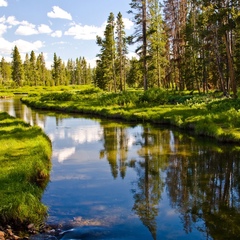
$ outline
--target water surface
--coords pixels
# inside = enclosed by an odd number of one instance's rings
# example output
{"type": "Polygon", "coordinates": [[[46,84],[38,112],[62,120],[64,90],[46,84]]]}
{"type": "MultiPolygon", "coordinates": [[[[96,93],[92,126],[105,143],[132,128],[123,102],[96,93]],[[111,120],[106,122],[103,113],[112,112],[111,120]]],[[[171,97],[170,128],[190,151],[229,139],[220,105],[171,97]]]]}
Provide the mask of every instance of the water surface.
{"type": "Polygon", "coordinates": [[[184,239],[238,239],[240,235],[240,210],[239,199],[240,184],[239,147],[232,145],[220,144],[211,139],[203,138],[198,138],[176,130],[157,126],[129,124],[103,119],[96,119],[79,115],[68,115],[37,111],[32,110],[19,102],[19,99],[0,100],[0,111],[5,111],[30,123],[40,125],[52,141],[53,148],[51,180],[45,191],[42,201],[49,207],[49,216],[46,223],[53,224],[61,224],[64,230],[71,230],[58,237],[62,239],[184,239]]]}

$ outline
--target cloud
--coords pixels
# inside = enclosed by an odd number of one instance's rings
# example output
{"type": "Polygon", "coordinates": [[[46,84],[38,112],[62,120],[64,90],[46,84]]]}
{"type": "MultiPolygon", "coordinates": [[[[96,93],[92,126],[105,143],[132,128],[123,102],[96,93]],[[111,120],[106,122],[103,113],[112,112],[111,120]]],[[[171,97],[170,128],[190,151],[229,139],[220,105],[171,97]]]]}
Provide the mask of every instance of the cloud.
{"type": "Polygon", "coordinates": [[[50,18],[58,18],[72,20],[72,18],[71,14],[70,14],[64,10],[57,6],[53,6],[53,11],[47,13],[47,16],[50,18]]]}
{"type": "Polygon", "coordinates": [[[37,34],[40,33],[35,29],[35,25],[31,24],[27,25],[22,25],[18,27],[15,33],[17,35],[23,35],[25,36],[37,34]]]}
{"type": "Polygon", "coordinates": [[[23,21],[19,27],[17,29],[15,33],[17,35],[22,35],[26,36],[38,34],[50,34],[52,31],[50,27],[48,25],[42,24],[36,27],[35,25],[27,22],[28,21],[23,21]]]}
{"type": "Polygon", "coordinates": [[[27,53],[33,50],[34,51],[39,51],[43,46],[44,48],[44,42],[40,41],[30,42],[20,39],[12,42],[8,41],[5,39],[0,37],[0,55],[6,56],[4,55],[9,55],[11,54],[13,49],[15,45],[17,46],[20,53],[23,57],[23,54],[27,53]]]}
{"type": "Polygon", "coordinates": [[[0,24],[0,36],[1,36],[6,32],[7,28],[7,26],[1,23],[0,24]]]}
{"type": "Polygon", "coordinates": [[[30,42],[20,39],[18,40],[13,42],[13,45],[18,47],[19,51],[20,52],[27,53],[33,51],[31,50],[36,51],[37,51],[44,46],[44,43],[41,41],[30,42]]]}
{"type": "Polygon", "coordinates": [[[14,46],[12,43],[8,41],[3,38],[0,38],[0,55],[7,55],[11,54],[12,50],[14,46]]]}
{"type": "Polygon", "coordinates": [[[52,32],[51,28],[47,25],[43,24],[42,23],[39,27],[38,25],[38,32],[42,34],[45,34],[43,33],[47,34],[52,32]]]}
{"type": "Polygon", "coordinates": [[[104,24],[100,27],[86,25],[82,26],[81,24],[77,24],[73,23],[71,27],[66,31],[65,31],[64,35],[73,36],[74,36],[75,39],[90,40],[96,40],[96,37],[97,35],[102,36],[105,28],[105,24],[104,24]]]}
{"type": "Polygon", "coordinates": [[[57,158],[59,160],[57,161],[61,163],[71,157],[76,151],[75,147],[71,147],[73,148],[67,148],[56,150],[53,152],[53,156],[57,158]]]}
{"type": "Polygon", "coordinates": [[[127,18],[123,18],[124,25],[126,30],[130,30],[134,25],[134,24],[131,20],[127,18]]]}
{"type": "Polygon", "coordinates": [[[6,23],[11,24],[9,25],[15,26],[20,24],[20,22],[16,20],[15,16],[10,16],[6,19],[6,23]]]}
{"type": "Polygon", "coordinates": [[[0,0],[0,7],[7,7],[8,6],[8,2],[5,0],[0,0]]]}
{"type": "Polygon", "coordinates": [[[62,37],[62,31],[60,30],[58,30],[54,32],[50,35],[53,37],[58,37],[58,38],[62,37]]]}
{"type": "Polygon", "coordinates": [[[4,23],[6,20],[5,16],[2,16],[0,19],[0,23],[4,23]]]}

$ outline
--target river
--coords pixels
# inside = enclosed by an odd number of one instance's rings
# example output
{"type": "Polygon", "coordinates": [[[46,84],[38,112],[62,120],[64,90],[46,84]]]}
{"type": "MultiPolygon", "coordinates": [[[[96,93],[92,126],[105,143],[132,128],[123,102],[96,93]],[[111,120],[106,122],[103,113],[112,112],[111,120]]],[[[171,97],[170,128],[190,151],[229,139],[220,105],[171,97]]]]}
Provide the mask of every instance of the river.
{"type": "MultiPolygon", "coordinates": [[[[18,98],[0,100],[0,111],[4,111],[33,125],[39,125],[51,139],[53,148],[51,179],[42,198],[42,202],[49,207],[47,224],[59,224],[65,232],[57,239],[124,239],[128,240],[175,239],[240,239],[240,152],[239,147],[229,144],[220,144],[211,139],[198,137],[173,129],[164,127],[120,122],[80,115],[48,112],[33,110],[22,104],[18,98]]],[[[53,239],[48,236],[38,236],[38,239],[53,239]]]]}

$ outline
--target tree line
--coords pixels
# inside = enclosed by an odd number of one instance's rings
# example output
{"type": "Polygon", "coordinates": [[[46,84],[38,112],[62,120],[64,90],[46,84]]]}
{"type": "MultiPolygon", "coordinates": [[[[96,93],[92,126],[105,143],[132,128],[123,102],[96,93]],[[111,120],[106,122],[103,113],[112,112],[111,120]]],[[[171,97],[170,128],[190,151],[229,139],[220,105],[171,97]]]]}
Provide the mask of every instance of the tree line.
{"type": "Polygon", "coordinates": [[[30,55],[27,53],[23,62],[22,60],[17,46],[15,46],[12,52],[12,63],[5,62],[4,56],[1,60],[0,65],[0,85],[5,86],[11,87],[28,86],[52,86],[67,85],[74,84],[72,85],[88,84],[92,82],[92,70],[88,64],[84,57],[80,57],[75,60],[69,59],[66,64],[65,64],[61,58],[54,53],[53,63],[51,69],[47,69],[43,53],[40,53],[37,57],[34,51],[31,51],[30,55]]]}
{"type": "Polygon", "coordinates": [[[13,63],[7,63],[2,58],[0,69],[0,84],[4,84],[11,79],[18,85],[24,84],[33,85],[85,84],[91,82],[102,89],[110,91],[122,91],[129,87],[137,87],[146,89],[154,87],[168,88],[178,90],[197,90],[202,93],[210,90],[218,90],[228,95],[231,91],[233,96],[237,97],[238,80],[240,73],[240,28],[240,2],[235,0],[194,0],[190,1],[184,0],[164,0],[163,5],[157,0],[131,0],[129,13],[135,25],[135,30],[132,36],[126,36],[122,15],[119,11],[116,20],[113,12],[109,15],[103,37],[97,36],[96,43],[100,48],[95,68],[91,69],[84,58],[80,58],[75,61],[69,60],[66,65],[55,53],[51,70],[46,70],[43,55],[34,56],[34,52],[27,56],[23,65],[17,56],[17,47],[13,51],[13,63]],[[130,59],[127,58],[129,44],[134,44],[138,57],[130,59]]]}

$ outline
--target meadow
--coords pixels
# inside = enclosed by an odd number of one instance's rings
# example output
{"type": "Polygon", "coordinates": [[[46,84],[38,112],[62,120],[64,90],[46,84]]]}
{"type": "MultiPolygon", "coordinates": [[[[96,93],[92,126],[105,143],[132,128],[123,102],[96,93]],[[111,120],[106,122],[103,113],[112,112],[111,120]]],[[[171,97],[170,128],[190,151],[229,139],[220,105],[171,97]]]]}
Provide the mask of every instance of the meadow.
{"type": "Polygon", "coordinates": [[[218,92],[201,93],[185,91],[181,92],[156,88],[150,89],[146,91],[138,90],[131,90],[115,93],[104,92],[98,88],[89,85],[70,89],[70,88],[59,91],[54,91],[50,92],[42,91],[31,93],[26,97],[22,98],[23,102],[35,108],[42,109],[46,109],[54,111],[73,112],[102,116],[108,118],[113,118],[137,122],[148,122],[158,124],[166,124],[178,127],[182,129],[190,130],[197,135],[202,135],[214,138],[219,141],[228,142],[240,142],[240,100],[229,97],[225,97],[222,93],[218,92]]]}
{"type": "Polygon", "coordinates": [[[44,221],[47,215],[47,207],[41,203],[41,198],[45,188],[48,183],[51,169],[51,156],[52,150],[50,141],[40,128],[36,126],[33,127],[19,119],[11,117],[6,113],[0,111],[0,167],[1,171],[0,178],[0,197],[0,224],[3,228],[6,224],[16,228],[26,227],[29,224],[34,224],[35,228],[44,221]]]}

